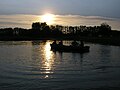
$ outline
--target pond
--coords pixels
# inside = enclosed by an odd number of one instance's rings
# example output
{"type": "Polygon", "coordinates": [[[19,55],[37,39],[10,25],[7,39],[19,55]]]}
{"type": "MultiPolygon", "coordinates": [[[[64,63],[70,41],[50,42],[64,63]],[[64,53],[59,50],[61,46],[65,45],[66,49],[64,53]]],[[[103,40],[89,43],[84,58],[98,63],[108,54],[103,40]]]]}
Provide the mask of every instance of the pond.
{"type": "MultiPolygon", "coordinates": [[[[101,45],[97,44],[87,43],[84,44],[90,46],[90,52],[82,54],[78,53],[74,53],[64,52],[63,53],[51,51],[50,43],[54,42],[50,40],[41,40],[39,41],[9,41],[3,42],[5,41],[0,41],[0,90],[99,90],[97,89],[104,90],[112,89],[115,90],[120,89],[120,77],[119,79],[120,73],[120,47],[116,46],[101,45]]],[[[64,44],[68,45],[72,42],[70,41],[63,41],[64,44]]]]}

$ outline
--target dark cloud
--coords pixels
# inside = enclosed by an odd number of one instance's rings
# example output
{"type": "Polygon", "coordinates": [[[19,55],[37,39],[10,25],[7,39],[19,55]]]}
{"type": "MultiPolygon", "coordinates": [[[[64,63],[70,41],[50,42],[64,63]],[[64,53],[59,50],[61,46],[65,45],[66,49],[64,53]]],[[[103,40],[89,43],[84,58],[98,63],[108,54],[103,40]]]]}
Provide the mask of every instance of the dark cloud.
{"type": "Polygon", "coordinates": [[[0,0],[0,14],[42,14],[46,12],[50,12],[55,14],[66,15],[70,14],[74,15],[91,16],[102,16],[107,17],[120,18],[120,7],[119,3],[120,5],[120,0],[0,0]]]}

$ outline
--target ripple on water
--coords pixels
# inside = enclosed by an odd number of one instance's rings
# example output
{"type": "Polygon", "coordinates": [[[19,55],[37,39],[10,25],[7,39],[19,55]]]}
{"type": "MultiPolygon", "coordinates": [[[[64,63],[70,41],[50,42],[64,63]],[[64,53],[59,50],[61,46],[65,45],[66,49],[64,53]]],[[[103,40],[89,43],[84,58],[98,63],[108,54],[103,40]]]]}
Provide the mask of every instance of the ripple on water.
{"type": "Polygon", "coordinates": [[[117,86],[119,89],[120,80],[119,75],[120,77],[120,64],[119,60],[120,56],[118,55],[120,52],[120,48],[116,47],[112,47],[94,44],[88,44],[92,47],[89,53],[81,55],[77,53],[59,53],[57,52],[55,53],[49,50],[49,45],[51,41],[43,42],[41,41],[36,44],[37,40],[35,43],[26,41],[25,43],[15,42],[7,42],[9,43],[0,42],[0,51],[1,49],[0,56],[0,90],[96,90],[107,89],[105,88],[112,90],[113,88],[117,89],[117,86]],[[43,48],[48,48],[46,49],[43,48]]]}

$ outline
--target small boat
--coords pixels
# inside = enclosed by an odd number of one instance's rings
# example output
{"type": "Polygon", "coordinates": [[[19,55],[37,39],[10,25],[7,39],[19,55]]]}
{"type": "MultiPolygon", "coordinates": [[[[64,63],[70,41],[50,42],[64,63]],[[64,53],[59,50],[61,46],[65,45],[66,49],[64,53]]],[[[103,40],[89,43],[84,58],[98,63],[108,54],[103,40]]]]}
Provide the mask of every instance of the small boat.
{"type": "Polygon", "coordinates": [[[86,46],[82,47],[78,46],[74,47],[76,46],[70,46],[72,45],[69,46],[56,44],[50,44],[51,48],[52,51],[65,52],[69,52],[80,53],[84,53],[89,52],[89,50],[90,46],[86,46]]]}

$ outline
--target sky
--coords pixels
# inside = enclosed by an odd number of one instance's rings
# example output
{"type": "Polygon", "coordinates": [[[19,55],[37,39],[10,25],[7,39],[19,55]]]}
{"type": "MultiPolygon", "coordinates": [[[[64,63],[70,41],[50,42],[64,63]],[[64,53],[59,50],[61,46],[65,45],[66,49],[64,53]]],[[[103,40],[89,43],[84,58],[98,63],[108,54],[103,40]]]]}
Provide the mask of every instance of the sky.
{"type": "Polygon", "coordinates": [[[120,18],[120,0],[0,0],[0,13],[1,15],[16,14],[30,14],[35,15],[42,14],[47,12],[52,13],[59,15],[74,15],[91,16],[99,16],[115,18],[120,18]]]}
{"type": "MultiPolygon", "coordinates": [[[[55,24],[66,26],[78,26],[82,25],[89,26],[98,26],[103,23],[105,23],[109,24],[112,28],[114,30],[120,30],[120,20],[119,20],[115,18],[109,18],[97,16],[88,16],[72,15],[55,15],[54,18],[53,22],[52,20],[52,25],[57,25],[55,24]]],[[[31,28],[32,23],[35,22],[41,22],[42,16],[43,15],[29,15],[20,14],[16,15],[0,15],[0,28],[12,27],[12,28],[16,27],[25,28],[29,28],[27,29],[31,28]]]]}
{"type": "Polygon", "coordinates": [[[112,29],[116,30],[120,30],[120,0],[0,0],[0,28],[9,27],[18,27],[27,28],[31,28],[31,24],[34,22],[40,22],[41,15],[43,15],[46,13],[50,13],[54,14],[56,18],[54,22],[56,23],[54,24],[67,25],[83,25],[92,26],[99,25],[102,23],[108,23],[111,27],[112,25],[112,29]]]}

